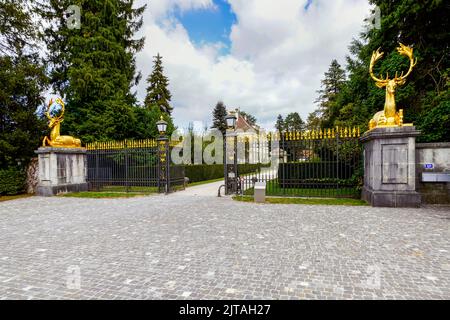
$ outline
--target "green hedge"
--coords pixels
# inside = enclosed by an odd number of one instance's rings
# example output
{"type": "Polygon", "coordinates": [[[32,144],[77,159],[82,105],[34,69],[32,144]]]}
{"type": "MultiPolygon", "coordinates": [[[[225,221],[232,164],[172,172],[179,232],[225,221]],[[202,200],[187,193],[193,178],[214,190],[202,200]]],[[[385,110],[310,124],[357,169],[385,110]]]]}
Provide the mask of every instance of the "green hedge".
{"type": "Polygon", "coordinates": [[[12,167],[5,169],[0,169],[0,196],[5,194],[9,195],[13,195],[18,194],[24,192],[25,186],[25,173],[21,170],[17,168],[12,167]]]}
{"type": "MultiPolygon", "coordinates": [[[[204,164],[200,165],[185,165],[185,176],[189,178],[189,182],[196,182],[209,180],[216,179],[224,177],[224,168],[223,164],[215,164],[211,165],[204,164]]],[[[264,165],[261,164],[239,164],[238,167],[239,174],[245,174],[257,171],[264,165]]]]}
{"type": "Polygon", "coordinates": [[[340,183],[342,184],[351,183],[351,179],[355,172],[355,164],[332,161],[323,161],[319,162],[307,162],[285,163],[280,163],[278,170],[278,178],[281,188],[298,188],[304,186],[305,183],[319,184],[340,183]]]}

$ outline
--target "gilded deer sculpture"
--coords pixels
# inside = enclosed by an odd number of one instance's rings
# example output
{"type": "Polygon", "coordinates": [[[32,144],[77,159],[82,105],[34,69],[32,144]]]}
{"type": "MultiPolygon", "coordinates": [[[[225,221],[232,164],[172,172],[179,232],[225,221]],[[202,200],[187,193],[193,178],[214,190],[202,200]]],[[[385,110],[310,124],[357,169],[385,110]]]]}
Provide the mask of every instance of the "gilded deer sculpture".
{"type": "Polygon", "coordinates": [[[377,112],[369,122],[369,128],[370,130],[377,127],[391,127],[411,125],[403,123],[403,109],[400,109],[397,113],[395,98],[395,91],[397,86],[404,85],[407,77],[411,74],[413,68],[417,62],[413,57],[413,49],[400,43],[397,49],[398,53],[409,58],[410,64],[408,71],[404,76],[403,71],[399,77],[397,71],[394,78],[390,79],[387,73],[385,79],[376,77],[373,72],[373,68],[376,62],[382,57],[384,53],[379,51],[379,49],[372,54],[369,71],[372,78],[375,82],[376,86],[380,88],[386,87],[386,94],[384,110],[377,112]]]}
{"type": "Polygon", "coordinates": [[[75,138],[71,136],[60,136],[60,123],[63,122],[63,118],[65,110],[64,102],[59,97],[54,101],[52,98],[49,102],[45,115],[49,119],[50,137],[44,137],[43,142],[43,147],[49,146],[52,147],[81,148],[81,143],[80,139],[75,138]],[[61,111],[59,116],[51,116],[50,109],[54,102],[55,103],[61,106],[61,111]]]}

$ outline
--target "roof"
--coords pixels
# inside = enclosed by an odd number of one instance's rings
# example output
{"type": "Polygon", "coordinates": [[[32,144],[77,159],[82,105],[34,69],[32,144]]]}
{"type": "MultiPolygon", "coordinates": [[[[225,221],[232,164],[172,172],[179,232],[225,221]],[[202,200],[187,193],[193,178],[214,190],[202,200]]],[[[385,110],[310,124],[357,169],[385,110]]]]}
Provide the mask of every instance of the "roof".
{"type": "Polygon", "coordinates": [[[236,130],[240,130],[245,131],[253,130],[257,132],[259,132],[260,128],[258,125],[254,124],[253,125],[248,121],[246,117],[242,116],[239,111],[239,109],[237,109],[233,111],[230,111],[230,114],[232,114],[236,115],[237,118],[236,123],[236,130]]]}

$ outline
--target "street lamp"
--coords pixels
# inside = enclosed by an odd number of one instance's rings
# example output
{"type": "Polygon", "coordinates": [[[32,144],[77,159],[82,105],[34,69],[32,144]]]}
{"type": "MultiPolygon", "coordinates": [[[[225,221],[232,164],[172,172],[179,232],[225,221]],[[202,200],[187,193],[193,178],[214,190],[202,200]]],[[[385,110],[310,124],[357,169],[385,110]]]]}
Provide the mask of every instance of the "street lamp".
{"type": "Polygon", "coordinates": [[[162,136],[166,133],[167,129],[167,122],[163,120],[163,116],[161,116],[159,121],[156,122],[156,125],[160,135],[162,136]]]}
{"type": "Polygon", "coordinates": [[[169,173],[170,165],[169,140],[166,135],[168,123],[163,120],[163,116],[161,116],[160,120],[156,122],[156,125],[160,136],[157,138],[158,148],[158,159],[159,157],[158,166],[158,186],[159,192],[164,191],[167,195],[170,190],[170,171],[169,173]]]}
{"type": "Polygon", "coordinates": [[[236,125],[236,116],[233,114],[228,114],[225,118],[226,123],[228,128],[234,130],[236,125]]]}
{"type": "Polygon", "coordinates": [[[235,131],[236,127],[236,123],[237,117],[233,114],[228,114],[225,118],[226,123],[227,127],[226,134],[224,141],[224,148],[225,160],[224,164],[225,186],[225,192],[227,195],[238,191],[237,185],[238,181],[237,158],[237,135],[235,131]],[[233,146],[232,157],[228,157],[228,149],[226,144],[227,142],[227,138],[233,138],[233,146]]]}

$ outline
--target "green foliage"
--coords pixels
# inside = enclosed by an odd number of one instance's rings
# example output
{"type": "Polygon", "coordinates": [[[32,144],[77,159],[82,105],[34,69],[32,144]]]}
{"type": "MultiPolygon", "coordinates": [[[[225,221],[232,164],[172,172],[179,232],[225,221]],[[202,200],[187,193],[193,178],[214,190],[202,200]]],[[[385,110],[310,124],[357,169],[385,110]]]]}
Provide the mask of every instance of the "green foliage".
{"type": "Polygon", "coordinates": [[[323,87],[319,90],[318,89],[319,96],[316,102],[319,106],[318,110],[321,116],[321,120],[323,127],[330,127],[336,117],[339,110],[336,102],[338,94],[342,91],[345,83],[345,71],[341,67],[339,63],[334,59],[331,63],[329,68],[327,72],[325,72],[324,78],[321,82],[323,87]]]}
{"type": "Polygon", "coordinates": [[[284,121],[284,129],[289,132],[293,132],[302,131],[305,129],[305,123],[297,112],[292,112],[294,113],[289,113],[286,117],[284,121]]]}
{"type": "Polygon", "coordinates": [[[136,107],[134,110],[135,116],[138,120],[134,128],[133,137],[137,139],[155,138],[159,136],[159,133],[157,129],[156,122],[160,120],[161,116],[168,123],[167,130],[167,135],[171,135],[176,128],[175,127],[172,118],[168,114],[163,112],[155,105],[149,108],[143,107],[136,107]]]}
{"type": "Polygon", "coordinates": [[[226,121],[225,118],[227,114],[227,112],[226,107],[222,101],[219,101],[216,105],[213,111],[213,124],[210,128],[215,128],[219,130],[224,134],[225,134],[227,127],[226,121]]]}
{"type": "Polygon", "coordinates": [[[251,125],[255,125],[257,121],[256,117],[251,114],[244,111],[239,111],[239,114],[246,119],[249,124],[251,125]]]}
{"type": "Polygon", "coordinates": [[[446,141],[450,141],[450,100],[446,101],[442,101],[439,105],[432,109],[423,116],[422,121],[419,127],[423,132],[422,136],[419,137],[419,141],[434,142],[446,141]]]}
{"type": "Polygon", "coordinates": [[[38,147],[45,128],[45,123],[37,113],[38,108],[43,104],[42,92],[47,88],[47,79],[45,75],[45,67],[31,42],[36,40],[34,31],[36,27],[32,20],[26,5],[23,1],[0,1],[1,20],[0,18],[0,30],[2,34],[0,38],[0,156],[0,169],[18,166],[23,168],[34,155],[34,150],[38,147]]]}
{"type": "Polygon", "coordinates": [[[174,109],[170,106],[171,94],[168,89],[169,81],[167,77],[163,74],[162,57],[158,53],[155,57],[154,64],[152,72],[147,79],[148,86],[147,89],[147,95],[144,104],[148,109],[155,105],[158,106],[161,111],[170,115],[174,109]]]}
{"type": "Polygon", "coordinates": [[[349,48],[350,54],[347,58],[347,65],[348,78],[333,99],[325,100],[327,112],[323,113],[320,118],[322,127],[333,126],[359,126],[362,131],[368,130],[368,122],[375,113],[383,109],[385,98],[385,90],[376,87],[368,72],[370,59],[373,51],[380,47],[385,54],[375,67],[375,74],[385,76],[388,72],[391,78],[396,72],[407,71],[409,61],[395,50],[399,41],[414,48],[414,54],[418,59],[418,63],[409,77],[405,85],[397,87],[396,92],[397,109],[404,109],[405,122],[412,122],[422,130],[422,135],[419,139],[424,142],[431,141],[449,141],[448,124],[448,103],[450,99],[448,93],[448,87],[450,63],[450,56],[448,52],[448,17],[450,13],[450,8],[446,2],[441,0],[419,2],[411,0],[401,0],[394,3],[389,0],[369,0],[370,3],[379,7],[381,12],[381,29],[373,29],[362,34],[360,40],[354,39],[349,48]]]}
{"type": "Polygon", "coordinates": [[[18,53],[22,52],[24,47],[31,47],[36,37],[35,29],[35,25],[32,20],[30,13],[27,9],[26,1],[20,0],[2,0],[0,3],[0,32],[1,36],[0,45],[0,52],[2,55],[15,55],[18,53]]]}
{"type": "Polygon", "coordinates": [[[134,109],[136,102],[135,96],[131,91],[131,87],[139,82],[140,76],[136,71],[135,53],[143,48],[144,38],[134,39],[134,35],[142,26],[142,16],[145,6],[134,8],[134,1],[111,0],[107,1],[51,0],[42,6],[41,13],[49,23],[44,35],[49,52],[49,61],[51,68],[51,82],[55,90],[66,99],[66,115],[62,131],[81,138],[83,143],[98,140],[119,140],[133,137],[138,120],[135,116],[134,109]],[[81,29],[69,29],[64,12],[69,5],[79,5],[81,12],[81,29]]]}
{"type": "Polygon", "coordinates": [[[276,130],[279,132],[287,131],[290,132],[297,132],[302,131],[306,129],[306,125],[302,118],[301,117],[297,112],[292,112],[287,115],[285,119],[283,119],[283,117],[280,113],[278,116],[275,125],[276,130]]]}
{"type": "Polygon", "coordinates": [[[306,126],[305,124],[305,129],[310,130],[314,130],[321,127],[321,116],[319,111],[318,110],[311,112],[308,116],[306,126]]]}
{"type": "MultiPolygon", "coordinates": [[[[266,197],[266,203],[275,204],[291,204],[314,205],[334,205],[357,206],[364,206],[368,204],[365,201],[357,199],[343,198],[329,199],[331,198],[305,198],[283,197],[266,197]]],[[[254,202],[253,197],[247,196],[232,196],[233,200],[247,202],[254,202]]]]}
{"type": "Polygon", "coordinates": [[[35,54],[30,56],[8,57],[0,57],[0,95],[0,168],[4,168],[8,166],[20,164],[25,165],[34,154],[34,150],[39,146],[41,137],[45,129],[45,122],[36,113],[36,111],[43,101],[42,92],[46,86],[46,79],[43,68],[35,54]]]}
{"type": "Polygon", "coordinates": [[[285,126],[283,117],[280,113],[277,117],[277,118],[275,126],[276,130],[280,133],[283,131],[285,126]]]}
{"type": "Polygon", "coordinates": [[[0,195],[13,195],[18,194],[23,192],[25,187],[25,174],[23,170],[19,168],[12,166],[6,169],[0,169],[0,195]]]}
{"type": "MultiPolygon", "coordinates": [[[[219,178],[224,177],[224,164],[214,164],[210,165],[206,164],[200,165],[185,165],[185,176],[189,178],[189,182],[196,182],[200,181],[211,180],[219,178]]],[[[263,166],[260,164],[238,164],[238,170],[240,175],[257,171],[263,166]]]]}

